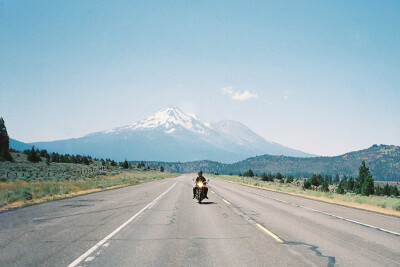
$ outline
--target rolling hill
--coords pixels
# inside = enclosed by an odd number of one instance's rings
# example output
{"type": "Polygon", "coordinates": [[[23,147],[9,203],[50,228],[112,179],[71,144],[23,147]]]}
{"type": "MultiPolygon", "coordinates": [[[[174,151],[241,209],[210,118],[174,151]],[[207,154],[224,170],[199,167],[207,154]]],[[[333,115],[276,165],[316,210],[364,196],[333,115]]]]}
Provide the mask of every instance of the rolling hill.
{"type": "Polygon", "coordinates": [[[164,162],[146,162],[151,166],[156,166],[163,165],[167,170],[185,173],[192,172],[196,172],[201,169],[205,172],[212,173],[228,174],[232,173],[235,174],[242,173],[250,169],[259,174],[263,172],[269,172],[273,173],[280,172],[285,175],[304,176],[308,176],[315,173],[335,175],[336,174],[350,176],[357,176],[360,163],[365,160],[375,180],[400,181],[400,147],[391,145],[374,145],[367,149],[347,153],[343,155],[331,157],[313,157],[307,158],[280,156],[266,155],[248,158],[248,159],[231,164],[226,164],[213,161],[195,161],[182,163],[164,162]]]}

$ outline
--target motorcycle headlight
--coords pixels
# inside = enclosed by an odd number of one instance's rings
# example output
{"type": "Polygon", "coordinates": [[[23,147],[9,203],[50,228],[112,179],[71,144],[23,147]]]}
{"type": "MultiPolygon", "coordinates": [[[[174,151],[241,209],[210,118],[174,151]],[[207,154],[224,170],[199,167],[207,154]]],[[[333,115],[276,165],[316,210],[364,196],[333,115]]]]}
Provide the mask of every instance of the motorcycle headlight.
{"type": "Polygon", "coordinates": [[[199,188],[202,188],[203,187],[203,183],[201,182],[198,183],[199,188]]]}

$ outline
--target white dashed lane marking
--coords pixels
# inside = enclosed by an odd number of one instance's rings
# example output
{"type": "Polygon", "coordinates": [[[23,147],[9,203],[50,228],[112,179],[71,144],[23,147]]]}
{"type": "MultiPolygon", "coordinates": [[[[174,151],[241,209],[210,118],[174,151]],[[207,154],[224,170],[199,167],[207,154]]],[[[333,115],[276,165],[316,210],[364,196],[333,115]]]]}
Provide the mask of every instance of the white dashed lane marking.
{"type": "Polygon", "coordinates": [[[246,192],[259,196],[267,198],[283,203],[308,210],[329,216],[356,224],[374,229],[391,234],[398,236],[400,236],[400,233],[399,233],[382,228],[367,224],[354,220],[353,220],[336,215],[325,212],[311,208],[293,203],[291,202],[284,201],[273,197],[267,196],[260,194],[248,191],[246,191],[246,192]]]}

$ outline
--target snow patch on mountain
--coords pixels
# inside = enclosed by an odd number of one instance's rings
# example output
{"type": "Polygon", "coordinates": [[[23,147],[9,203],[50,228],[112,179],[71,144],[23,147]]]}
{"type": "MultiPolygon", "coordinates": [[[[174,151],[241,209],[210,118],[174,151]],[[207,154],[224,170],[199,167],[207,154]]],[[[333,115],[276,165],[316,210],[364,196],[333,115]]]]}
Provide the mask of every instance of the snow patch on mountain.
{"type": "Polygon", "coordinates": [[[210,132],[210,128],[209,124],[198,119],[196,116],[182,112],[179,108],[175,107],[167,107],[163,109],[145,119],[133,124],[129,126],[130,129],[137,130],[149,130],[159,128],[165,128],[169,133],[173,132],[178,129],[183,129],[200,134],[208,135],[210,132]],[[171,129],[175,129],[174,131],[170,131],[171,129]]]}
{"type": "Polygon", "coordinates": [[[164,132],[167,133],[172,133],[176,131],[176,129],[174,128],[171,129],[164,132]]]}

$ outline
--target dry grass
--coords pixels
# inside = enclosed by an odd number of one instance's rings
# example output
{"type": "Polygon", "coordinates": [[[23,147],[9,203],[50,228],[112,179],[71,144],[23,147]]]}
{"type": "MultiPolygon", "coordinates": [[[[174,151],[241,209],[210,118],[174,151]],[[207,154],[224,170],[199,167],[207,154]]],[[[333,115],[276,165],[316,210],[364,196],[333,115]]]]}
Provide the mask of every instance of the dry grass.
{"type": "Polygon", "coordinates": [[[329,192],[322,192],[309,190],[305,190],[292,184],[285,184],[270,182],[266,182],[246,177],[233,176],[221,175],[217,176],[213,175],[207,175],[213,178],[246,185],[272,191],[281,192],[289,194],[336,204],[371,211],[392,215],[400,216],[400,199],[383,196],[363,196],[351,194],[347,194],[343,195],[329,192]]]}
{"type": "Polygon", "coordinates": [[[52,181],[46,181],[42,182],[36,181],[31,182],[21,181],[14,181],[0,182],[0,211],[10,210],[9,209],[47,201],[79,195],[126,186],[133,185],[153,180],[155,180],[178,176],[178,174],[154,171],[125,171],[115,175],[105,175],[90,179],[86,178],[74,180],[52,181]]]}

